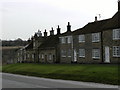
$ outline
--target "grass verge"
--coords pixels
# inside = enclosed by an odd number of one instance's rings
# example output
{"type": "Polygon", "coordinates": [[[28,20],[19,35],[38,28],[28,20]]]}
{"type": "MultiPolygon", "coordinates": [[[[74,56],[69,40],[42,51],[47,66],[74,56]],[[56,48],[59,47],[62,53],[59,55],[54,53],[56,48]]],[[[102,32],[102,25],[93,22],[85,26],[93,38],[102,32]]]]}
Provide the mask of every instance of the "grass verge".
{"type": "Polygon", "coordinates": [[[88,65],[84,64],[85,65],[77,64],[11,64],[9,65],[4,65],[2,68],[2,72],[18,74],[26,75],[31,76],[43,77],[47,78],[60,79],[69,80],[82,81],[91,82],[102,83],[107,84],[120,85],[119,81],[120,81],[118,73],[120,72],[118,69],[118,65],[113,65],[107,64],[101,65],[103,64],[96,64],[98,65],[92,64],[88,65]]]}

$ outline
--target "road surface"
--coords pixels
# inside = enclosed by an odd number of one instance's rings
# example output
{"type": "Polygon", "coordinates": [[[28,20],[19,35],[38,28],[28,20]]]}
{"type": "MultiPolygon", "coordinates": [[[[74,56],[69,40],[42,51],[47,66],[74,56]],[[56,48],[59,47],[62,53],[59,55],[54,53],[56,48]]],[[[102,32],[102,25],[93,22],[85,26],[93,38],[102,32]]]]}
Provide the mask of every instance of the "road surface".
{"type": "Polygon", "coordinates": [[[14,74],[2,73],[2,88],[118,88],[118,86],[114,85],[107,85],[95,83],[85,82],[73,81],[67,80],[63,80],[51,79],[41,78],[29,76],[18,75],[14,74]]]}

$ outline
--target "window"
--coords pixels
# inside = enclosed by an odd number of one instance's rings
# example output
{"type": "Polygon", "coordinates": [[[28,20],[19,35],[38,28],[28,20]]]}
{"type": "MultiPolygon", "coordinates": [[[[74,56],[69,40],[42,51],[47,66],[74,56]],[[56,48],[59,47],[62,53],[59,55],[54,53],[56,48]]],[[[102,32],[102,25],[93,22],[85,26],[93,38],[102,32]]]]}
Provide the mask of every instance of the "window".
{"type": "Polygon", "coordinates": [[[62,37],[61,39],[61,43],[65,43],[65,37],[62,37]]]}
{"type": "Polygon", "coordinates": [[[79,49],[79,57],[85,57],[85,49],[79,49]]]}
{"type": "Polygon", "coordinates": [[[18,56],[20,56],[20,53],[18,53],[18,56]]]}
{"type": "Polygon", "coordinates": [[[100,40],[100,33],[93,33],[92,36],[92,42],[99,42],[100,40]]]}
{"type": "Polygon", "coordinates": [[[85,42],[85,35],[79,35],[79,42],[85,42]]]}
{"type": "Polygon", "coordinates": [[[52,54],[49,54],[48,57],[49,60],[52,60],[52,54]]]}
{"type": "Polygon", "coordinates": [[[68,43],[71,43],[71,37],[69,36],[67,40],[68,43]]]}
{"type": "Polygon", "coordinates": [[[33,45],[34,48],[36,45],[34,40],[33,45]]]}
{"type": "Polygon", "coordinates": [[[114,29],[113,32],[113,40],[117,40],[120,39],[120,29],[114,29]]]}
{"type": "Polygon", "coordinates": [[[61,57],[66,57],[66,51],[65,50],[61,50],[61,57]]]}
{"type": "Polygon", "coordinates": [[[92,52],[92,58],[99,59],[100,57],[100,49],[93,49],[92,52]]]}
{"type": "Polygon", "coordinates": [[[69,49],[68,52],[68,57],[71,57],[71,49],[69,49]]]}
{"type": "Polygon", "coordinates": [[[24,60],[26,60],[26,53],[24,56],[24,60]]]}
{"type": "Polygon", "coordinates": [[[120,46],[113,46],[113,57],[120,57],[120,46]]]}
{"type": "Polygon", "coordinates": [[[27,55],[28,59],[30,56],[28,53],[27,55]]]}
{"type": "Polygon", "coordinates": [[[44,59],[44,54],[41,55],[42,59],[44,59]]]}
{"type": "Polygon", "coordinates": [[[32,58],[34,59],[34,54],[32,54],[32,58]]]}

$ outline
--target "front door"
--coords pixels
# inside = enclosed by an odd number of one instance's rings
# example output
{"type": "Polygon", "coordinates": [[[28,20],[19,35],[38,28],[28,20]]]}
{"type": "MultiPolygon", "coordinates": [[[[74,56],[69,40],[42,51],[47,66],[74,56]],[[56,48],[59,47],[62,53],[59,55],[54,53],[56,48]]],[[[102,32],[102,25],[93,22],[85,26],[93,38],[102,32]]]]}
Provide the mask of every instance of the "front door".
{"type": "Polygon", "coordinates": [[[75,49],[74,51],[74,62],[78,61],[77,60],[77,53],[75,49]]]}
{"type": "Polygon", "coordinates": [[[106,46],[105,49],[105,61],[106,63],[110,63],[110,51],[108,46],[106,46]]]}

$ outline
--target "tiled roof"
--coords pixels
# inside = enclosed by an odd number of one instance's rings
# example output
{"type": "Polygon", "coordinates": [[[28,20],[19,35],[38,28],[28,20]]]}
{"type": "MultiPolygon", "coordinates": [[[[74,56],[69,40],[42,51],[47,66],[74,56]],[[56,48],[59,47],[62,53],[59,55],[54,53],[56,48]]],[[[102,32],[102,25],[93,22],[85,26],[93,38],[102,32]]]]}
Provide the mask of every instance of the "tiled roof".
{"type": "Polygon", "coordinates": [[[119,21],[120,17],[120,14],[117,12],[105,25],[103,25],[102,29],[103,27],[103,30],[113,29],[118,28],[120,28],[120,19],[119,21]]]}
{"type": "Polygon", "coordinates": [[[92,33],[99,32],[105,30],[117,28],[120,28],[120,23],[118,23],[118,18],[119,20],[118,16],[119,18],[118,14],[119,16],[118,11],[112,18],[99,21],[97,21],[89,23],[82,28],[78,29],[73,32],[73,35],[84,34],[92,33]]]}
{"type": "Polygon", "coordinates": [[[37,48],[41,49],[46,49],[51,48],[55,48],[59,42],[59,40],[58,35],[54,35],[46,37],[45,41],[37,48]]]}
{"type": "Polygon", "coordinates": [[[33,42],[31,42],[24,48],[27,50],[33,49],[33,42]]]}
{"type": "Polygon", "coordinates": [[[63,36],[72,35],[72,31],[68,31],[66,32],[61,34],[60,36],[63,36]]]}

